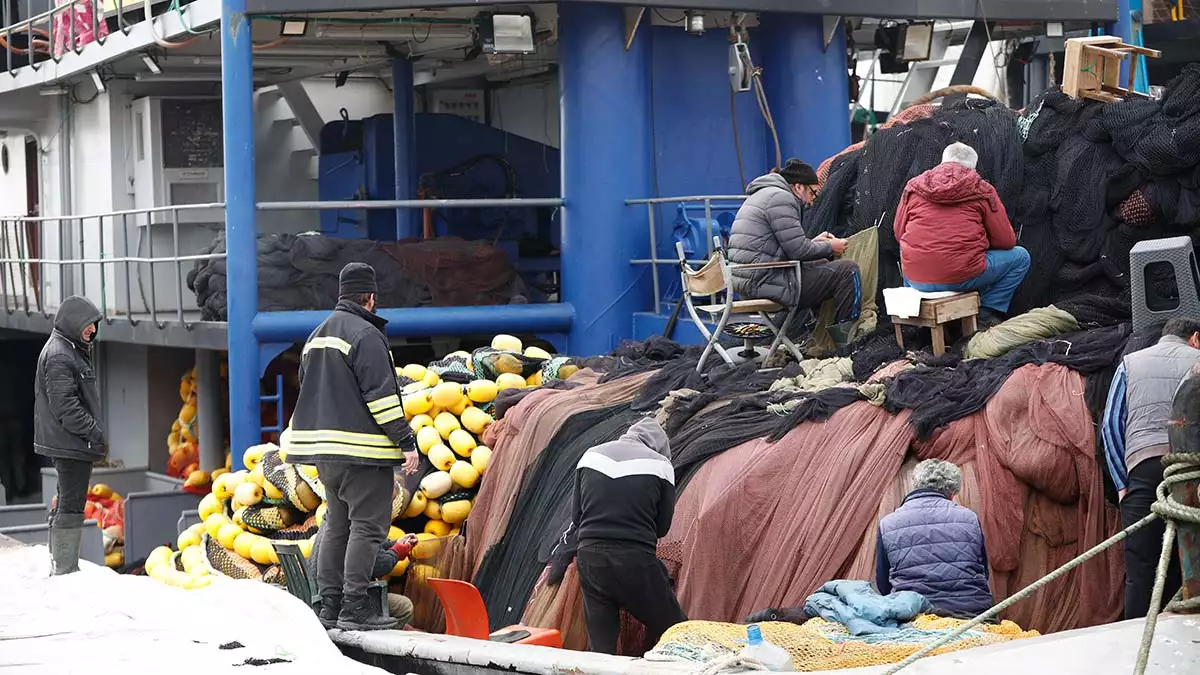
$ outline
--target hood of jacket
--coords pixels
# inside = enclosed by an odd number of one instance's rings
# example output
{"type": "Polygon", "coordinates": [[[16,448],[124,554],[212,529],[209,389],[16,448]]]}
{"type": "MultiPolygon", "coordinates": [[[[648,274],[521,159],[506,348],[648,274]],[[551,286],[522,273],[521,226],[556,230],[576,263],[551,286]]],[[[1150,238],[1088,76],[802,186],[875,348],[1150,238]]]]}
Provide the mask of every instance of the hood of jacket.
{"type": "Polygon", "coordinates": [[[83,329],[90,325],[97,324],[103,316],[92,302],[86,298],[72,295],[64,300],[56,315],[54,325],[56,330],[72,341],[81,344],[85,344],[82,339],[83,329]]]}
{"type": "Polygon", "coordinates": [[[639,443],[670,459],[670,448],[668,436],[658,422],[652,417],[646,417],[636,423],[621,437],[621,441],[639,443]]]}
{"type": "Polygon", "coordinates": [[[908,185],[911,191],[931,202],[941,204],[956,204],[986,197],[988,193],[983,180],[977,171],[955,163],[943,163],[911,180],[908,185]]]}
{"type": "Polygon", "coordinates": [[[790,185],[780,174],[774,173],[769,173],[756,178],[749,183],[746,188],[746,195],[752,195],[766,188],[778,188],[786,191],[791,192],[790,185]]]}

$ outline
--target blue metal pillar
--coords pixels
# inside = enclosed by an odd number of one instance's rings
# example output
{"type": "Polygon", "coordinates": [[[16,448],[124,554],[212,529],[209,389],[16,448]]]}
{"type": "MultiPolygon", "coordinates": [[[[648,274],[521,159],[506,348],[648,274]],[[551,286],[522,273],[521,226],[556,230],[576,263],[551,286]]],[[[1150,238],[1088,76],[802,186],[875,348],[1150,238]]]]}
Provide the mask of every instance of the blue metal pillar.
{"type": "MultiPolygon", "coordinates": [[[[394,108],[393,122],[394,130],[395,200],[415,199],[417,177],[415,173],[415,125],[413,91],[413,69],[411,60],[397,58],[392,61],[394,108]]],[[[398,209],[396,219],[396,238],[421,237],[419,210],[413,209],[398,209]]]]}
{"type": "Polygon", "coordinates": [[[607,353],[622,339],[632,336],[632,315],[651,305],[648,268],[634,266],[629,261],[649,254],[649,238],[644,207],[626,207],[623,200],[653,195],[650,101],[650,31],[639,30],[629,50],[625,50],[625,13],[621,5],[571,2],[559,4],[559,73],[561,117],[562,194],[565,204],[562,235],[563,301],[573,304],[576,315],[569,334],[569,352],[580,355],[607,353]]]}
{"type": "Polygon", "coordinates": [[[253,113],[253,59],[250,25],[244,0],[223,0],[221,22],[224,173],[226,191],[225,226],[227,254],[229,390],[232,464],[235,470],[243,467],[242,456],[245,449],[261,441],[261,425],[258,347],[252,327],[258,304],[258,281],[256,251],[256,215],[255,148],[253,113]]]}
{"type": "MultiPolygon", "coordinates": [[[[796,157],[816,167],[820,162],[850,145],[849,100],[845,33],[840,21],[826,50],[822,16],[786,13],[765,15],[761,20],[759,47],[751,46],[757,62],[763,69],[764,88],[779,138],[782,158],[796,157]]],[[[775,153],[774,140],[768,130],[768,157],[774,163],[775,153]]]]}
{"type": "MultiPolygon", "coordinates": [[[[1110,27],[1109,34],[1119,38],[1126,44],[1134,44],[1131,0],[1118,0],[1118,15],[1116,23],[1110,27]]],[[[1128,81],[1129,71],[1129,59],[1124,59],[1121,64],[1120,71],[1120,82],[1119,86],[1124,87],[1128,81]]],[[[1129,58],[1138,58],[1138,55],[1130,55],[1129,58]]]]}

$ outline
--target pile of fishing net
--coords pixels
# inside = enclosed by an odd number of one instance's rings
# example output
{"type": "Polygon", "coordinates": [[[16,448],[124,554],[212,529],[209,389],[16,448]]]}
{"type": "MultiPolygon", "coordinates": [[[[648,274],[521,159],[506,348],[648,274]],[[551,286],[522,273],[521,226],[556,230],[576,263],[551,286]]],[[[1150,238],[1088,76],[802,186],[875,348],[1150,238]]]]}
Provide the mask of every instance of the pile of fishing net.
{"type": "MultiPolygon", "coordinates": [[[[920,614],[913,622],[896,631],[869,635],[852,636],[843,624],[815,617],[800,625],[778,622],[760,623],[764,639],[790,652],[794,671],[807,672],[885,665],[898,662],[942,638],[967,621],[920,614]]],[[[689,621],[672,627],[664,634],[655,648],[644,656],[647,660],[704,664],[735,657],[746,644],[746,629],[744,625],[703,621],[689,621]]],[[[935,655],[1038,636],[1037,631],[1024,631],[1010,620],[996,625],[979,625],[931,653],[935,655]]]]}
{"type": "MultiPolygon", "coordinates": [[[[843,237],[879,224],[880,288],[900,286],[899,249],[893,230],[895,211],[907,181],[939,163],[942,150],[951,142],[962,141],[979,151],[979,173],[996,187],[1022,245],[1032,253],[1032,269],[1013,301],[1013,311],[1020,312],[1081,293],[1117,294],[1128,288],[1128,252],[1137,241],[1181,234],[1196,237],[1200,223],[1200,86],[1200,64],[1190,64],[1168,84],[1162,100],[1134,98],[1111,104],[1072,99],[1056,90],[1046,92],[1019,113],[991,100],[961,99],[939,107],[919,106],[901,113],[863,143],[854,145],[821,165],[822,193],[804,220],[811,235],[827,230],[843,237]]],[[[1170,287],[1170,280],[1155,280],[1170,287]]]]}
{"type": "MultiPolygon", "coordinates": [[[[261,234],[257,241],[257,261],[260,311],[331,310],[338,299],[338,274],[348,262],[366,262],[375,268],[379,289],[378,306],[394,308],[403,307],[501,305],[527,302],[524,284],[505,253],[486,243],[445,237],[434,240],[382,243],[364,239],[346,239],[310,233],[300,234],[261,234]]],[[[188,287],[194,292],[204,320],[224,321],[227,317],[227,261],[222,259],[196,261],[187,278],[188,287]]],[[[226,246],[223,232],[202,253],[225,253],[226,246]]]]}

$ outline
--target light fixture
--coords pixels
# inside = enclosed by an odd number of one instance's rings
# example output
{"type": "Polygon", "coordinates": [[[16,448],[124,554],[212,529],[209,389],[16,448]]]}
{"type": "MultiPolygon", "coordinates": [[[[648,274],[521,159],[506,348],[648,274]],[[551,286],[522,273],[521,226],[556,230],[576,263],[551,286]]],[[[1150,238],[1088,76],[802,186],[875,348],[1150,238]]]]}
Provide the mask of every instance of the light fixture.
{"type": "Polygon", "coordinates": [[[299,19],[286,19],[280,22],[280,33],[281,37],[302,37],[306,36],[308,30],[309,22],[307,18],[299,19]]]}
{"type": "Polygon", "coordinates": [[[64,86],[51,86],[39,89],[39,94],[43,96],[54,96],[65,95],[69,92],[64,86]]]}
{"type": "Polygon", "coordinates": [[[94,86],[98,93],[102,93],[106,92],[106,87],[102,77],[97,71],[92,71],[91,76],[94,86]]]}
{"type": "Polygon", "coordinates": [[[908,62],[926,61],[930,59],[934,26],[933,22],[908,23],[904,28],[902,35],[902,51],[900,56],[901,60],[908,62]]]}
{"type": "Polygon", "coordinates": [[[531,16],[514,14],[485,14],[480,17],[479,34],[483,52],[490,54],[534,54],[533,25],[531,16]]]}
{"type": "Polygon", "coordinates": [[[160,75],[162,72],[161,68],[155,59],[149,54],[142,55],[142,60],[148,70],[155,75],[160,75]]]}
{"type": "Polygon", "coordinates": [[[1046,37],[1059,38],[1064,36],[1064,27],[1062,22],[1046,22],[1046,37]]]}
{"type": "Polygon", "coordinates": [[[705,17],[703,11],[693,10],[687,10],[685,14],[684,26],[687,33],[697,35],[702,35],[705,30],[705,17]]]}

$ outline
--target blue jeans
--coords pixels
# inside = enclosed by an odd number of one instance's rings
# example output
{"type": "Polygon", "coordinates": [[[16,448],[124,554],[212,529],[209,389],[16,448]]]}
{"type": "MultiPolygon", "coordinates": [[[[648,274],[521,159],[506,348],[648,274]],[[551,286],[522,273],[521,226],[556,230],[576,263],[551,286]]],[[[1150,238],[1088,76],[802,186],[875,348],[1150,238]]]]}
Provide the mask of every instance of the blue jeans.
{"type": "Polygon", "coordinates": [[[1003,313],[1007,312],[1012,298],[1016,290],[1028,273],[1031,263],[1030,255],[1026,249],[1018,246],[1010,250],[987,250],[986,255],[986,267],[984,272],[977,277],[958,283],[921,283],[905,280],[906,285],[925,292],[952,291],[979,291],[981,307],[1003,313]]]}

